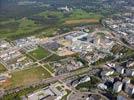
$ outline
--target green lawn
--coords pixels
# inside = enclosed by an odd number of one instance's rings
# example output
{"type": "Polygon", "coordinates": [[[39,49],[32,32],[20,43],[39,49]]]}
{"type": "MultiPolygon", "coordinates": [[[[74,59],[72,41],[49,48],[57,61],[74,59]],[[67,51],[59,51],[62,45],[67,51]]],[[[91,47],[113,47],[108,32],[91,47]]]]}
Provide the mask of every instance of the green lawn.
{"type": "Polygon", "coordinates": [[[1,63],[0,66],[0,73],[7,71],[7,70],[1,63]]]}
{"type": "Polygon", "coordinates": [[[10,81],[11,81],[11,86],[18,86],[25,85],[29,83],[31,83],[44,79],[51,77],[50,73],[49,73],[44,69],[41,67],[35,67],[33,68],[24,70],[12,73],[12,75],[11,73],[12,77],[10,81]]]}
{"type": "Polygon", "coordinates": [[[50,53],[50,52],[41,47],[38,47],[37,49],[31,52],[29,52],[29,54],[39,60],[44,58],[47,57],[50,53]]]}

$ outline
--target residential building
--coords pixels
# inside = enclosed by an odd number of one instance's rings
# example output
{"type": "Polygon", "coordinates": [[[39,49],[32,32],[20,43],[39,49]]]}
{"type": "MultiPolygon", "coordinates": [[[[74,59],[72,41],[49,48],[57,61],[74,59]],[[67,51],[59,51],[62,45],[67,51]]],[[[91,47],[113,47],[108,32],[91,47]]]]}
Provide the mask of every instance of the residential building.
{"type": "Polygon", "coordinates": [[[129,95],[130,95],[134,94],[134,85],[130,84],[126,84],[125,87],[125,92],[129,95]]]}
{"type": "Polygon", "coordinates": [[[116,67],[116,71],[121,74],[124,74],[125,70],[125,68],[121,67],[116,67]]]}
{"type": "Polygon", "coordinates": [[[118,81],[119,82],[115,82],[113,87],[113,91],[117,93],[121,91],[122,90],[122,86],[123,86],[122,82],[118,81]]]}
{"type": "Polygon", "coordinates": [[[134,76],[134,69],[126,69],[126,75],[129,76],[134,76]]]}

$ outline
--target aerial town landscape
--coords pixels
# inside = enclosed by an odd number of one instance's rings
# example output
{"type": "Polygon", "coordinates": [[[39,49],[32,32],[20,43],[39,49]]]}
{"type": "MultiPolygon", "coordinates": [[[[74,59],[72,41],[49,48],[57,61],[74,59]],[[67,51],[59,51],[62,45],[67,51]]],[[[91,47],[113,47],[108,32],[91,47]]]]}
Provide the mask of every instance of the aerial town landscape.
{"type": "Polygon", "coordinates": [[[0,0],[0,100],[134,100],[134,0],[0,0]]]}

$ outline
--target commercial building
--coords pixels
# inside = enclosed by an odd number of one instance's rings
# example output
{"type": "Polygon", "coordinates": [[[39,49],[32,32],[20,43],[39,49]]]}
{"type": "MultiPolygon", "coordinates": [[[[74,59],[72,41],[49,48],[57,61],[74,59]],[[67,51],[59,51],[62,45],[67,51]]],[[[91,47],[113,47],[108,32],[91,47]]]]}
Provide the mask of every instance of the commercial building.
{"type": "Polygon", "coordinates": [[[88,33],[80,31],[73,31],[75,32],[71,32],[69,35],[65,36],[65,39],[70,40],[73,42],[74,41],[76,41],[80,39],[84,38],[88,36],[88,33]]]}

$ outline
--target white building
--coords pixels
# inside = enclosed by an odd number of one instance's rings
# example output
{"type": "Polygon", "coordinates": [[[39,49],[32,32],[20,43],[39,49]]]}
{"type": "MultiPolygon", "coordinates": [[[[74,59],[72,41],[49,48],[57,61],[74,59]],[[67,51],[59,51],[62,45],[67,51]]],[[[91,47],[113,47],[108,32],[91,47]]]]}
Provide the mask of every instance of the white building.
{"type": "Polygon", "coordinates": [[[121,91],[122,90],[122,86],[123,86],[122,82],[117,81],[119,82],[115,82],[113,87],[113,91],[117,93],[121,91]]]}
{"type": "Polygon", "coordinates": [[[100,83],[100,85],[99,83],[97,87],[103,90],[106,90],[107,88],[107,87],[104,83],[100,83]]]}
{"type": "Polygon", "coordinates": [[[114,72],[114,70],[105,70],[107,71],[102,71],[101,74],[101,76],[109,76],[113,74],[114,72]]]}
{"type": "Polygon", "coordinates": [[[65,39],[70,40],[73,42],[74,41],[76,41],[83,38],[88,36],[88,33],[79,31],[76,31],[69,34],[70,35],[65,36],[65,39]]]}
{"type": "Polygon", "coordinates": [[[90,81],[92,79],[88,76],[86,76],[82,78],[79,83],[82,83],[90,81]]]}

